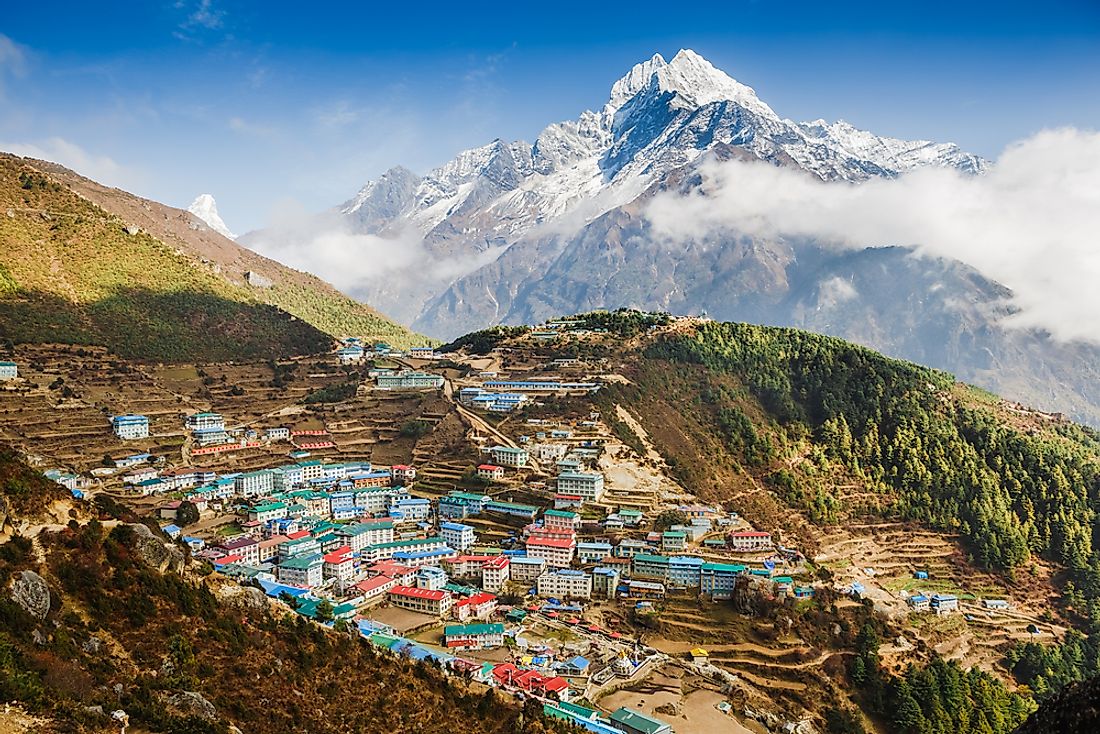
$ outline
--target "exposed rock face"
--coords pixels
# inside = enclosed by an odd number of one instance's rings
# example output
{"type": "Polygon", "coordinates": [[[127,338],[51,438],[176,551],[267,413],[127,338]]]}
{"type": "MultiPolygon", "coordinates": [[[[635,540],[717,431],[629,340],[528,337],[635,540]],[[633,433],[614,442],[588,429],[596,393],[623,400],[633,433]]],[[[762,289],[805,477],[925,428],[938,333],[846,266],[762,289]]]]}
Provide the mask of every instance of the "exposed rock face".
{"type": "Polygon", "coordinates": [[[227,585],[220,590],[219,595],[224,603],[235,608],[248,610],[261,611],[267,608],[269,604],[268,599],[261,590],[253,587],[236,587],[227,585]]]}
{"type": "Polygon", "coordinates": [[[215,706],[200,693],[191,691],[181,691],[161,696],[162,703],[171,711],[181,716],[194,716],[210,721],[217,720],[218,714],[215,706]]]}
{"type": "Polygon", "coordinates": [[[167,544],[156,538],[148,527],[142,524],[134,524],[129,526],[133,531],[135,539],[134,549],[143,563],[162,572],[174,571],[179,572],[183,568],[185,561],[184,553],[177,547],[167,544]]]}
{"type": "Polygon", "coordinates": [[[13,579],[10,588],[12,600],[22,608],[38,620],[44,620],[50,611],[51,603],[51,595],[49,586],[41,576],[30,570],[24,570],[13,579]]]}

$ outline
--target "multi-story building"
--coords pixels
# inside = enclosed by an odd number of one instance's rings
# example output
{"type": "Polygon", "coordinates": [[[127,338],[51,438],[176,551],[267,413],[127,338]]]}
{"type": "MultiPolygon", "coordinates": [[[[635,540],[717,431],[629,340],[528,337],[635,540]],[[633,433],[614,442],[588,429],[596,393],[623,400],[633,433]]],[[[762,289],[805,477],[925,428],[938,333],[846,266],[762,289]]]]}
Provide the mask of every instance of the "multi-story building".
{"type": "Polygon", "coordinates": [[[631,558],[639,554],[647,554],[651,547],[644,541],[632,538],[625,538],[616,545],[613,551],[613,555],[620,558],[631,558]]]}
{"type": "Polygon", "coordinates": [[[290,430],[286,427],[272,427],[265,430],[265,439],[271,441],[288,440],[290,437],[290,430]]]}
{"type": "Polygon", "coordinates": [[[576,552],[578,560],[582,563],[596,563],[602,561],[606,558],[611,555],[612,547],[610,543],[602,542],[581,542],[576,545],[576,552]]]}
{"type": "Polygon", "coordinates": [[[659,579],[671,586],[683,588],[698,588],[700,584],[701,573],[703,559],[690,556],[664,556],[645,554],[638,554],[633,557],[632,564],[632,575],[638,578],[659,579]]]}
{"type": "Polygon", "coordinates": [[[228,432],[222,427],[205,427],[193,430],[193,437],[195,442],[198,447],[202,447],[227,444],[230,441],[228,432]]]}
{"type": "Polygon", "coordinates": [[[254,521],[262,523],[267,523],[272,520],[276,520],[288,517],[287,504],[281,501],[253,505],[248,512],[248,517],[250,521],[254,521]]]}
{"type": "Polygon", "coordinates": [[[376,380],[377,387],[388,389],[412,389],[439,388],[443,386],[445,380],[443,376],[430,374],[418,371],[403,371],[395,373],[377,375],[376,380]]]}
{"type": "Polygon", "coordinates": [[[534,520],[538,512],[538,507],[524,504],[508,502],[497,500],[491,500],[485,503],[484,508],[485,512],[494,512],[513,517],[529,520],[534,520]]]}
{"type": "Polygon", "coordinates": [[[323,575],[324,559],[320,554],[315,553],[307,555],[298,556],[284,560],[278,565],[278,574],[279,582],[303,588],[313,588],[320,585],[323,581],[323,575]]]}
{"type": "Polygon", "coordinates": [[[438,500],[438,510],[440,517],[455,519],[460,519],[470,516],[479,515],[484,509],[485,504],[491,499],[486,495],[458,492],[452,492],[438,500]]]}
{"type": "Polygon", "coordinates": [[[500,591],[510,578],[510,557],[502,555],[491,559],[484,562],[481,569],[482,581],[482,588],[487,591],[494,592],[500,591]]]}
{"type": "Polygon", "coordinates": [[[662,553],[677,553],[686,550],[686,533],[673,530],[668,530],[661,533],[661,549],[662,553]]]}
{"type": "Polygon", "coordinates": [[[936,593],[931,597],[930,606],[933,611],[938,615],[947,614],[958,610],[958,598],[953,595],[936,593]]]}
{"type": "Polygon", "coordinates": [[[604,492],[604,478],[602,474],[585,472],[570,472],[559,473],[556,480],[556,485],[558,493],[577,495],[581,496],[585,501],[598,502],[602,499],[604,492]]]}
{"type": "Polygon", "coordinates": [[[397,584],[397,580],[389,576],[379,575],[366,579],[355,584],[355,593],[359,594],[361,599],[360,605],[368,605],[377,603],[386,598],[386,594],[397,584]]]}
{"type": "Polygon", "coordinates": [[[377,521],[375,522],[365,522],[346,525],[337,528],[332,531],[353,549],[357,553],[367,546],[389,543],[393,541],[393,523],[388,521],[377,521]]]}
{"type": "Polygon", "coordinates": [[[575,532],[580,523],[580,516],[578,513],[566,510],[549,509],[543,513],[543,526],[549,530],[556,529],[571,532],[575,532]]]}
{"type": "Polygon", "coordinates": [[[127,415],[115,416],[111,418],[112,429],[115,435],[120,439],[127,440],[145,438],[149,437],[149,421],[147,416],[141,415],[131,414],[127,415]]]}
{"type": "Polygon", "coordinates": [[[362,549],[363,560],[371,563],[392,558],[399,553],[416,553],[447,548],[446,544],[439,536],[434,538],[399,540],[369,545],[362,549]]]}
{"type": "Polygon", "coordinates": [[[455,602],[452,610],[455,618],[460,621],[465,621],[469,619],[488,619],[496,608],[498,603],[497,598],[494,594],[483,591],[455,602]]]}
{"type": "Polygon", "coordinates": [[[691,556],[670,556],[669,560],[667,582],[671,586],[681,588],[700,588],[701,568],[704,562],[702,558],[691,556]]]}
{"type": "Polygon", "coordinates": [[[499,481],[504,479],[505,475],[505,469],[501,466],[490,464],[481,464],[476,467],[476,473],[478,478],[490,481],[499,481]]]}
{"type": "Polygon", "coordinates": [[[18,367],[15,362],[7,361],[0,361],[0,380],[7,380],[16,379],[18,376],[18,367]]]}
{"type": "Polygon", "coordinates": [[[713,599],[727,599],[731,598],[737,578],[745,574],[746,566],[739,564],[703,563],[700,569],[700,593],[713,599]]]}
{"type": "Polygon", "coordinates": [[[526,466],[529,460],[529,453],[524,449],[502,446],[494,446],[489,451],[493,458],[495,464],[507,467],[521,468],[526,466]]]}
{"type": "Polygon", "coordinates": [[[613,599],[617,596],[617,590],[621,577],[618,569],[601,566],[592,570],[592,594],[598,598],[613,599]]]}
{"type": "Polygon", "coordinates": [[[573,538],[565,538],[534,536],[527,540],[526,545],[527,555],[545,559],[548,566],[552,568],[567,568],[573,560],[576,542],[573,538]]]}
{"type": "Polygon", "coordinates": [[[225,541],[214,547],[222,551],[227,555],[239,555],[245,564],[254,565],[260,563],[260,554],[259,543],[256,539],[246,536],[239,536],[225,541]]]}
{"type": "Polygon", "coordinates": [[[541,443],[535,446],[535,453],[540,461],[556,461],[564,457],[567,452],[567,445],[559,443],[541,443]]]}
{"type": "Polygon", "coordinates": [[[591,599],[593,584],[593,577],[582,571],[563,568],[546,572],[538,577],[536,584],[538,596],[571,599],[591,599]]]}
{"type": "Polygon", "coordinates": [[[215,428],[224,430],[225,425],[223,416],[217,413],[209,412],[202,412],[190,415],[186,419],[186,429],[193,431],[215,428]]]}
{"type": "Polygon", "coordinates": [[[398,522],[417,522],[426,520],[430,517],[431,511],[431,504],[430,500],[422,498],[406,498],[395,501],[390,507],[389,512],[391,518],[398,522]]]}
{"type": "Polygon", "coordinates": [[[322,549],[318,540],[306,534],[301,537],[291,537],[279,545],[279,558],[284,559],[293,557],[306,556],[316,554],[320,554],[322,549]]]}
{"type": "Polygon", "coordinates": [[[524,583],[533,581],[543,574],[547,567],[547,562],[545,558],[534,556],[514,556],[510,558],[510,578],[520,583],[524,583]]]}
{"type": "Polygon", "coordinates": [[[422,589],[441,590],[447,585],[448,581],[447,573],[443,569],[436,566],[425,565],[418,568],[416,572],[416,577],[415,586],[422,589]]]}
{"type": "Polygon", "coordinates": [[[475,650],[501,647],[504,643],[504,625],[499,623],[482,623],[478,624],[469,624],[447,625],[444,629],[445,647],[452,649],[464,649],[475,650]]]}
{"type": "Polygon", "coordinates": [[[437,617],[443,617],[447,615],[453,604],[453,599],[450,593],[444,590],[435,590],[399,585],[391,588],[388,592],[388,597],[391,603],[397,606],[437,617]]]}
{"type": "Polygon", "coordinates": [[[741,552],[758,552],[770,550],[772,547],[772,541],[771,534],[767,532],[755,531],[744,531],[742,532],[733,532],[728,535],[728,545],[733,550],[741,552]]]}
{"type": "Polygon", "coordinates": [[[476,541],[476,534],[475,529],[471,526],[460,523],[450,522],[444,522],[440,524],[440,535],[448,546],[461,552],[472,546],[476,541]]]}
{"type": "Polygon", "coordinates": [[[244,497],[266,495],[274,492],[274,474],[270,469],[241,473],[234,478],[234,489],[237,494],[244,497]]]}
{"type": "Polygon", "coordinates": [[[357,563],[354,554],[349,546],[342,546],[323,555],[323,578],[334,578],[339,588],[346,588],[355,580],[357,563]]]}
{"type": "Polygon", "coordinates": [[[394,484],[404,484],[415,481],[417,473],[414,467],[407,465],[393,465],[390,469],[391,479],[394,484]]]}

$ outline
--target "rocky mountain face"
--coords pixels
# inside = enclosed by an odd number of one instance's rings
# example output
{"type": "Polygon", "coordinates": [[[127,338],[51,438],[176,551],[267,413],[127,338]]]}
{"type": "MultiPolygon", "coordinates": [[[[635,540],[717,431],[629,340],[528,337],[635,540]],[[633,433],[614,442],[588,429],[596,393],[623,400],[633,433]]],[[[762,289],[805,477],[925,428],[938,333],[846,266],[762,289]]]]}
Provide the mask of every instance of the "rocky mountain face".
{"type": "Polygon", "coordinates": [[[843,186],[881,177],[892,178],[923,167],[945,167],[981,176],[990,164],[950,143],[899,140],[860,130],[845,122],[796,122],[780,117],[749,87],[734,80],[688,49],[666,62],[659,54],[635,66],[612,86],[606,105],[575,120],[549,125],[533,143],[497,141],[469,151],[422,177],[395,167],[337,209],[355,231],[422,243],[433,266],[428,274],[420,267],[365,284],[355,293],[430,335],[447,338],[495,323],[531,323],[556,315],[598,308],[635,307],[807,328],[855,340],[894,356],[923,362],[1026,402],[1100,424],[1100,391],[1095,380],[1096,351],[1088,346],[1059,344],[1042,333],[1007,328],[1002,321],[1011,313],[1011,291],[960,262],[919,257],[906,248],[837,250],[813,241],[752,237],[735,232],[672,244],[651,234],[645,205],[661,190],[698,191],[703,184],[698,167],[711,160],[765,161],[843,186]]]}

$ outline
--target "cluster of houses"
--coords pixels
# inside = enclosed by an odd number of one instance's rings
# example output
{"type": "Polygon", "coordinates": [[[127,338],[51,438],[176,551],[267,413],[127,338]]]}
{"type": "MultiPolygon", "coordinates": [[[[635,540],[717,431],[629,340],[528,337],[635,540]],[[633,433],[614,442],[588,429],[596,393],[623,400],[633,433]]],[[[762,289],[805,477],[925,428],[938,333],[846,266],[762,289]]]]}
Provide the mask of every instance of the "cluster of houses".
{"type": "Polygon", "coordinates": [[[361,339],[354,337],[349,337],[342,340],[342,345],[336,352],[337,362],[342,365],[358,364],[370,358],[385,357],[402,357],[407,356],[414,359],[433,360],[439,357],[432,346],[411,347],[407,352],[396,350],[384,342],[377,342],[369,349],[363,345],[361,339]]]}

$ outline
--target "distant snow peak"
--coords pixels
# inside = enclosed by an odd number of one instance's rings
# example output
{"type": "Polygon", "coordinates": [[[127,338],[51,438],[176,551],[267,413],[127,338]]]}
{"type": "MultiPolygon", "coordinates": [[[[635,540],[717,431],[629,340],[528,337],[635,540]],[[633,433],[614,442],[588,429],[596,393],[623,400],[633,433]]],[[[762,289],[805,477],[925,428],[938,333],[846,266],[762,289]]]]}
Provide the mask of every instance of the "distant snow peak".
{"type": "Polygon", "coordinates": [[[204,193],[199,195],[188,207],[189,212],[205,222],[211,229],[230,239],[236,239],[236,235],[231,232],[219,215],[213,195],[204,193]]]}

